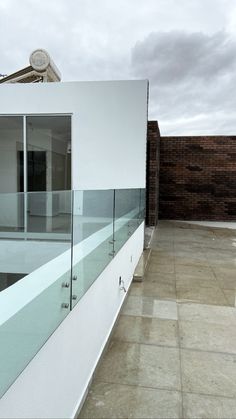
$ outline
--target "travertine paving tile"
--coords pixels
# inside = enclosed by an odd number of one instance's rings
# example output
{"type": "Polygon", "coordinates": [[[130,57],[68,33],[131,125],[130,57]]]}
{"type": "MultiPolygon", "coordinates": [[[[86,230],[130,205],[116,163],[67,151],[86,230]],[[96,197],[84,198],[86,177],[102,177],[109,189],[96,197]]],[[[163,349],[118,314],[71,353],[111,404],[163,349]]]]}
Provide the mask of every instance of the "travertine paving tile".
{"type": "Polygon", "coordinates": [[[236,307],[236,288],[235,290],[229,289],[230,290],[226,289],[223,289],[224,294],[230,306],[235,307],[236,307]]]}
{"type": "Polygon", "coordinates": [[[236,309],[230,307],[216,306],[211,305],[193,304],[190,303],[186,304],[178,304],[178,308],[180,320],[185,321],[193,321],[213,323],[220,324],[227,326],[234,325],[236,329],[236,309]]]}
{"type": "Polygon", "coordinates": [[[210,287],[216,288],[220,288],[219,286],[219,282],[214,278],[203,277],[199,277],[194,275],[184,274],[176,274],[176,284],[177,288],[199,287],[208,288],[212,288],[210,287]]]}
{"type": "Polygon", "coordinates": [[[181,349],[182,371],[182,377],[183,391],[186,392],[198,393],[219,396],[236,398],[236,355],[226,354],[222,354],[210,352],[196,351],[184,349],[181,349]]]}
{"type": "Polygon", "coordinates": [[[147,273],[153,272],[154,273],[172,273],[172,275],[175,271],[174,267],[174,263],[169,262],[171,263],[169,264],[164,264],[154,263],[150,263],[147,270],[147,273]]]}
{"type": "Polygon", "coordinates": [[[134,342],[158,345],[178,347],[177,325],[177,321],[173,320],[150,318],[145,317],[131,316],[121,315],[115,331],[113,337],[113,339],[121,340],[129,342],[134,342]]]}
{"type": "Polygon", "coordinates": [[[153,272],[149,272],[145,274],[144,278],[144,282],[157,282],[162,283],[175,284],[175,274],[173,273],[154,272],[153,272]]]}
{"type": "Polygon", "coordinates": [[[176,265],[175,270],[176,274],[193,275],[197,277],[202,278],[215,279],[215,278],[214,274],[210,268],[206,267],[190,265],[176,265]]]}
{"type": "Polygon", "coordinates": [[[195,302],[205,304],[220,305],[225,306],[229,305],[229,303],[224,294],[220,288],[210,288],[192,287],[191,285],[184,287],[178,286],[178,281],[177,284],[177,301],[180,302],[195,302]]]}
{"type": "Polygon", "coordinates": [[[224,324],[210,323],[201,321],[180,321],[180,337],[181,347],[188,348],[199,349],[205,351],[225,352],[228,353],[236,354],[236,340],[235,325],[227,325],[226,328],[224,324]]]}
{"type": "Polygon", "coordinates": [[[94,385],[90,392],[85,405],[79,416],[80,419],[105,419],[132,418],[136,419],[181,418],[181,396],[179,392],[173,391],[158,390],[154,389],[116,384],[109,384],[100,382],[94,385]]]}
{"type": "Polygon", "coordinates": [[[160,254],[152,254],[149,259],[149,264],[154,264],[156,265],[161,264],[161,265],[172,264],[173,266],[174,262],[174,255],[170,254],[170,252],[167,253],[169,254],[164,253],[160,254]]]}
{"type": "Polygon", "coordinates": [[[236,399],[225,398],[221,397],[208,396],[196,394],[184,393],[183,396],[183,417],[187,419],[235,419],[236,415],[236,399]]]}
{"type": "Polygon", "coordinates": [[[177,312],[177,305],[175,301],[161,300],[149,297],[142,297],[129,295],[122,311],[122,314],[148,317],[169,319],[173,320],[177,320],[178,317],[177,312]]]}
{"type": "Polygon", "coordinates": [[[176,348],[170,348],[117,341],[112,341],[106,355],[102,361],[96,375],[96,381],[100,381],[124,384],[128,384],[140,386],[176,390],[180,390],[181,386],[180,381],[180,373],[179,350],[176,348]]]}
{"type": "Polygon", "coordinates": [[[131,296],[132,295],[140,296],[144,296],[162,299],[176,299],[176,294],[175,283],[162,282],[158,282],[144,281],[145,282],[132,284],[130,291],[131,296]]]}
{"type": "MultiPolygon", "coordinates": [[[[217,278],[218,277],[220,279],[235,279],[236,275],[236,269],[234,268],[232,268],[226,267],[217,266],[213,268],[213,270],[217,278]]],[[[235,256],[236,254],[236,249],[235,251],[235,256]]]]}
{"type": "Polygon", "coordinates": [[[186,253],[185,255],[182,256],[178,255],[175,256],[175,266],[187,266],[200,267],[204,267],[208,268],[209,266],[209,265],[208,261],[204,258],[199,256],[200,257],[193,256],[195,257],[187,257],[186,253]]]}

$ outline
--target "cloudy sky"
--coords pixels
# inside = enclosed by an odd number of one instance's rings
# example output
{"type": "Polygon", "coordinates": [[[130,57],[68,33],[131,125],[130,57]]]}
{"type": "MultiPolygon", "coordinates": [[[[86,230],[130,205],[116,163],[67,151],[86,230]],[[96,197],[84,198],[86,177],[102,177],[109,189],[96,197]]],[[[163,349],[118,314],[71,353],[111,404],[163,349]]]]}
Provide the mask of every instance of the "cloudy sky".
{"type": "Polygon", "coordinates": [[[49,52],[62,73],[63,81],[80,80],[99,80],[144,78],[150,81],[149,119],[158,119],[162,135],[236,134],[236,0],[44,0],[0,0],[0,73],[9,74],[27,65],[30,53],[37,48],[45,48],[49,52]]]}

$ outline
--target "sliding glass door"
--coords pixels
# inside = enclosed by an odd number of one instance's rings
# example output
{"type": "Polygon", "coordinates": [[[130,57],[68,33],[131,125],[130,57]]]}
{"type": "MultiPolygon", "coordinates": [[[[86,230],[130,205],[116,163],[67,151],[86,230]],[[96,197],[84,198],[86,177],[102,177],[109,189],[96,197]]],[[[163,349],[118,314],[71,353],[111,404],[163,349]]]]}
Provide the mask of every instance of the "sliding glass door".
{"type": "Polygon", "coordinates": [[[52,216],[62,211],[66,215],[70,210],[70,203],[62,201],[56,191],[71,190],[71,115],[37,115],[31,116],[23,115],[21,116],[0,116],[0,191],[1,195],[0,204],[0,228],[3,232],[5,227],[8,231],[30,231],[51,231],[53,222],[52,216]]]}

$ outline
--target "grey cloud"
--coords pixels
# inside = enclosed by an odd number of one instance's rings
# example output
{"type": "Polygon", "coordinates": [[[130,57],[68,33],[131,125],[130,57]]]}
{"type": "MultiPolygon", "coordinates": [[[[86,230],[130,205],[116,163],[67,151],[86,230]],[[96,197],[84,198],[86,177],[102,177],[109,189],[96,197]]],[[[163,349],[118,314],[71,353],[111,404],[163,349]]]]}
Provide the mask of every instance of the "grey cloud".
{"type": "Polygon", "coordinates": [[[132,69],[135,76],[150,78],[150,117],[158,119],[163,134],[171,134],[175,132],[184,134],[199,133],[215,134],[236,133],[236,96],[235,92],[236,80],[236,42],[229,37],[227,33],[221,31],[211,35],[200,33],[187,33],[180,31],[173,31],[162,33],[152,33],[143,41],[136,44],[132,52],[132,69]]]}
{"type": "MultiPolygon", "coordinates": [[[[217,129],[226,129],[230,126],[236,133],[236,96],[233,89],[236,84],[235,43],[228,37],[226,32],[218,32],[223,28],[227,28],[229,17],[233,17],[234,5],[232,0],[150,0],[146,2],[139,0],[120,0],[116,2],[85,0],[39,0],[0,0],[0,46],[1,52],[0,73],[8,74],[28,65],[28,55],[36,48],[46,48],[61,71],[63,80],[91,80],[145,78],[150,78],[150,118],[158,119],[166,134],[177,129],[182,132],[187,128],[189,134],[199,123],[199,129],[208,129],[215,133],[217,129]],[[157,27],[168,32],[154,32],[157,27]],[[135,45],[136,39],[143,40],[135,45]]],[[[231,32],[235,32],[234,19],[231,19],[231,32]]]]}
{"type": "Polygon", "coordinates": [[[154,79],[163,84],[181,83],[187,81],[197,79],[208,80],[225,74],[236,66],[236,42],[231,40],[224,31],[211,35],[200,33],[187,33],[180,31],[172,31],[164,33],[152,33],[143,41],[137,43],[132,52],[132,64],[136,74],[145,72],[149,78],[154,79]]]}

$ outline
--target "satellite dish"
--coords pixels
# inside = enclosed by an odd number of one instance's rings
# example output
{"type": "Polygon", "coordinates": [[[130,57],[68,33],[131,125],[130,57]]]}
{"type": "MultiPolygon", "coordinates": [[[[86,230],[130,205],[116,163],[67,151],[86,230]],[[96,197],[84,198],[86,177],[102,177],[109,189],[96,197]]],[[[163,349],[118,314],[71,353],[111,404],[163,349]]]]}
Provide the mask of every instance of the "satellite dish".
{"type": "Polygon", "coordinates": [[[43,73],[47,72],[47,73],[49,77],[50,81],[59,81],[61,80],[61,76],[60,72],[56,66],[52,59],[46,50],[42,49],[35,49],[31,54],[29,59],[31,67],[36,71],[39,73],[43,73]]]}
{"type": "Polygon", "coordinates": [[[38,49],[34,51],[33,51],[30,56],[30,63],[34,70],[41,72],[46,70],[50,64],[50,57],[48,53],[43,49],[38,49]]]}

